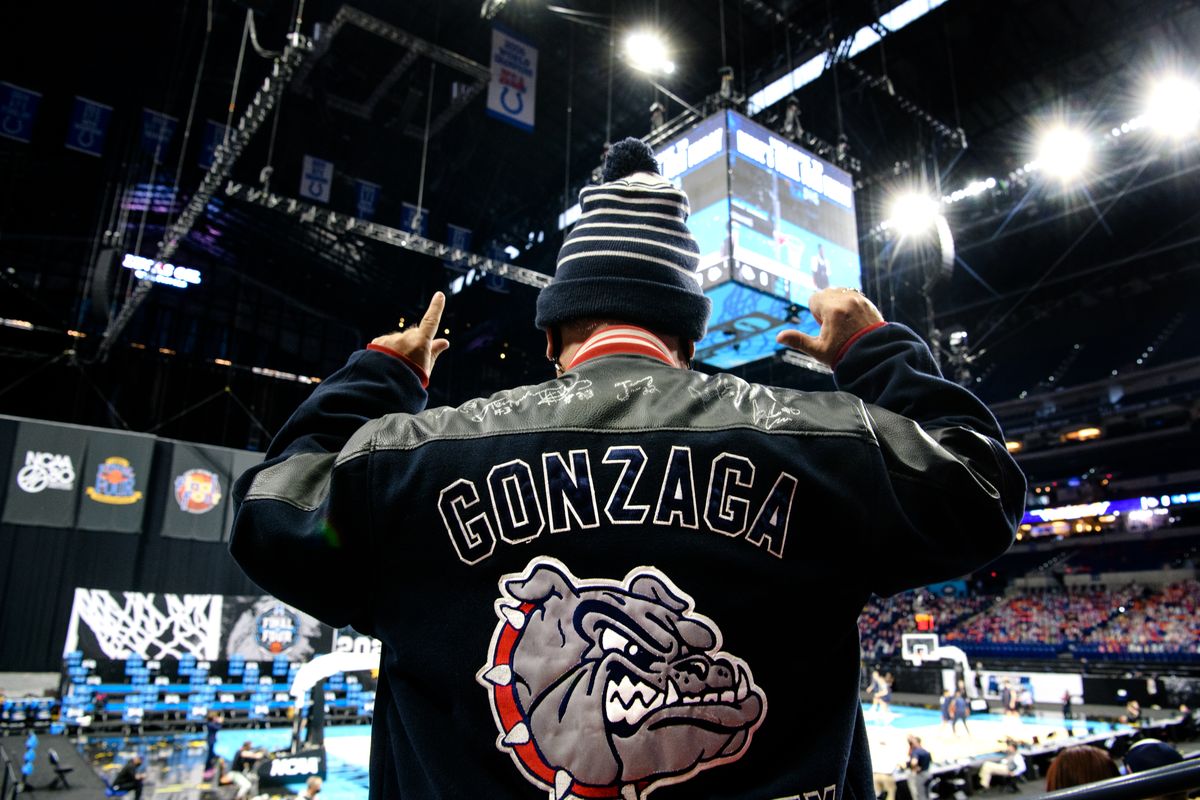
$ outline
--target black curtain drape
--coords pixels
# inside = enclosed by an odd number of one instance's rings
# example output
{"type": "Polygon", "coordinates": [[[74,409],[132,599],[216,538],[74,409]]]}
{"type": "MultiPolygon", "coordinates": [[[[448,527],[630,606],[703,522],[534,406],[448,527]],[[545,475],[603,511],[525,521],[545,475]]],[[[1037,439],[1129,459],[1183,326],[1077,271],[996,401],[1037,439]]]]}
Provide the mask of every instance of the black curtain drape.
{"type": "MultiPolygon", "coordinates": [[[[170,483],[171,443],[155,442],[155,466],[147,485],[146,512],[142,534],[134,534],[60,529],[18,525],[0,525],[0,671],[58,671],[60,667],[75,587],[123,591],[218,594],[262,594],[231,559],[226,543],[163,538],[159,534],[170,483]]],[[[18,422],[0,419],[0,454],[11,453],[18,422]]],[[[8,458],[0,457],[0,506],[13,481],[8,458]]]]}

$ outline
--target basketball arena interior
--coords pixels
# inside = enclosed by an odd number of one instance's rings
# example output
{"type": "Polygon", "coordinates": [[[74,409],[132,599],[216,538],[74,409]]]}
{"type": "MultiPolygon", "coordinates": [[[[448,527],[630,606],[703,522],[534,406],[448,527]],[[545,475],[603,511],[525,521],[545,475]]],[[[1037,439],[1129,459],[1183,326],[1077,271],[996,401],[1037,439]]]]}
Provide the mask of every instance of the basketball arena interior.
{"type": "MultiPolygon", "coordinates": [[[[553,377],[534,307],[612,143],[632,137],[650,146],[663,177],[688,194],[700,268],[695,275],[713,310],[691,368],[804,392],[834,391],[830,367],[775,340],[779,330],[819,331],[808,298],[828,285],[861,290],[887,320],[905,324],[928,342],[944,376],[985,401],[1028,483],[1023,517],[1008,552],[970,574],[867,603],[859,618],[861,701],[878,797],[1042,796],[1059,753],[1086,744],[1114,763],[1112,778],[1072,790],[1083,800],[1133,800],[1200,793],[1200,443],[1200,4],[1192,0],[599,0],[134,0],[128,4],[14,3],[5,7],[0,83],[0,797],[310,798],[367,799],[381,643],[349,627],[334,627],[258,588],[230,556],[234,481],[258,463],[293,411],[372,338],[418,323],[436,291],[447,296],[439,333],[451,342],[428,386],[430,407],[455,405],[553,377]],[[917,787],[909,762],[912,735],[931,756],[917,787]],[[1134,751],[1163,758],[1140,770],[1134,751]]],[[[794,661],[808,693],[822,694],[826,642],[806,635],[823,602],[795,586],[779,657],[794,661]]],[[[793,525],[821,509],[819,490],[796,501],[793,525]]],[[[804,546],[819,550],[840,531],[803,529],[804,546]]],[[[866,550],[846,570],[889,568],[866,550]]],[[[682,784],[654,791],[661,799],[699,796],[682,784]]]]}

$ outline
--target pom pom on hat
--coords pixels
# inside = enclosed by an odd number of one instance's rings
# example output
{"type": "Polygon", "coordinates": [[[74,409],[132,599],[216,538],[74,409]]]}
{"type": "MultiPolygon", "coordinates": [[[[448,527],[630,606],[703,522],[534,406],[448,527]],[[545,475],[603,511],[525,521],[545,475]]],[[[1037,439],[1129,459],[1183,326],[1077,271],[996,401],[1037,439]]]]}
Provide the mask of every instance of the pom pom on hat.
{"type": "Polygon", "coordinates": [[[638,172],[661,174],[656,160],[650,147],[639,139],[629,137],[611,146],[607,155],[602,175],[602,181],[606,183],[621,179],[638,172]]]}

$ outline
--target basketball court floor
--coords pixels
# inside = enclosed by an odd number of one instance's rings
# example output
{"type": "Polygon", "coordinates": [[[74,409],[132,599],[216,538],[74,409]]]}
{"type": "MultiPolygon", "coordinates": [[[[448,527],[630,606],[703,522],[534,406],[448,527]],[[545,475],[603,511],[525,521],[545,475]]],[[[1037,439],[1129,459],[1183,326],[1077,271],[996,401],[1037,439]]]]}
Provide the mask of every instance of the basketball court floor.
{"type": "Polygon", "coordinates": [[[888,772],[893,767],[907,760],[907,735],[918,735],[936,763],[964,763],[993,756],[999,758],[1004,752],[1006,739],[1011,738],[1025,745],[1059,747],[1067,742],[1083,740],[1100,735],[1128,730],[1128,726],[1079,718],[1065,720],[1059,712],[1039,712],[1032,716],[1014,717],[993,713],[972,714],[964,727],[961,723],[953,733],[937,710],[893,705],[888,713],[872,711],[869,704],[863,704],[873,764],[875,772],[888,772]]]}
{"type": "MultiPolygon", "coordinates": [[[[968,722],[969,734],[961,729],[956,734],[942,723],[938,710],[893,705],[887,714],[872,711],[869,705],[863,705],[875,771],[887,772],[906,758],[908,734],[918,734],[937,762],[963,763],[1001,753],[1008,736],[1031,745],[1061,746],[1064,742],[1125,730],[1124,726],[1082,719],[1071,720],[1070,731],[1060,714],[1048,713],[1012,719],[999,714],[974,714],[968,722]]],[[[210,786],[204,779],[205,744],[202,736],[188,734],[171,737],[155,737],[142,740],[94,739],[84,748],[85,752],[111,754],[112,764],[101,772],[109,778],[135,749],[141,752],[150,770],[146,797],[197,800],[207,797],[210,786]]],[[[321,796],[322,800],[365,800],[368,790],[370,726],[333,726],[325,728],[328,774],[321,796]]],[[[255,748],[274,750],[286,748],[290,744],[291,728],[223,730],[218,735],[216,751],[230,763],[243,741],[250,741],[255,748]]],[[[303,787],[299,784],[290,787],[293,795],[303,787]]]]}

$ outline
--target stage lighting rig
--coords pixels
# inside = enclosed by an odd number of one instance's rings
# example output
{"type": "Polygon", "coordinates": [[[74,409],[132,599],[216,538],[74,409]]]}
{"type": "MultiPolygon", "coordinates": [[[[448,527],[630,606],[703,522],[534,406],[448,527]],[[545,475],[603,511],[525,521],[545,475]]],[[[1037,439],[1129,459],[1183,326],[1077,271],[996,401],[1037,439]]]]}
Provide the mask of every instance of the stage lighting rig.
{"type": "Polygon", "coordinates": [[[549,284],[552,276],[505,262],[483,257],[421,236],[411,232],[364,220],[238,182],[228,181],[224,190],[226,196],[259,205],[296,218],[300,223],[335,237],[349,234],[457,264],[463,268],[491,274],[540,289],[549,284]]]}
{"type": "Polygon", "coordinates": [[[795,96],[790,96],[788,100],[784,119],[782,132],[789,138],[796,142],[803,135],[804,131],[801,121],[801,111],[799,101],[795,96]]]}
{"type": "Polygon", "coordinates": [[[929,196],[915,192],[899,195],[890,206],[888,220],[889,227],[904,237],[918,236],[934,228],[937,219],[940,214],[940,204],[929,196]]]}
{"type": "Polygon", "coordinates": [[[1200,85],[1176,75],[1172,75],[1162,78],[1153,85],[1146,103],[1144,118],[1151,128],[1160,134],[1174,139],[1181,139],[1196,132],[1200,127],[1200,85]]]}
{"type": "Polygon", "coordinates": [[[675,64],[670,58],[670,51],[665,39],[655,33],[643,31],[630,34],[625,41],[624,55],[630,66],[640,71],[653,75],[669,75],[675,71],[675,64]]]}
{"type": "Polygon", "coordinates": [[[1087,135],[1081,130],[1059,125],[1049,129],[1039,138],[1036,160],[1030,165],[1064,182],[1069,182],[1082,176],[1091,163],[1092,143],[1087,135]]]}
{"type": "MultiPolygon", "coordinates": [[[[154,261],[165,262],[173,256],[179,244],[192,229],[214,194],[228,178],[247,143],[273,110],[297,68],[312,51],[314,43],[299,34],[291,34],[283,51],[272,63],[271,72],[265,79],[234,127],[228,130],[225,141],[214,149],[212,164],[186,206],[172,224],[167,227],[157,249],[154,261]]],[[[104,361],[118,338],[154,285],[153,281],[146,279],[139,281],[121,309],[113,316],[101,339],[96,356],[96,361],[104,361]]]]}
{"type": "Polygon", "coordinates": [[[490,20],[494,19],[507,4],[507,0],[484,0],[481,8],[480,15],[482,19],[490,20]]]}
{"type": "Polygon", "coordinates": [[[649,107],[650,121],[650,127],[651,131],[656,131],[665,125],[665,107],[660,101],[656,101],[649,107]]]}

